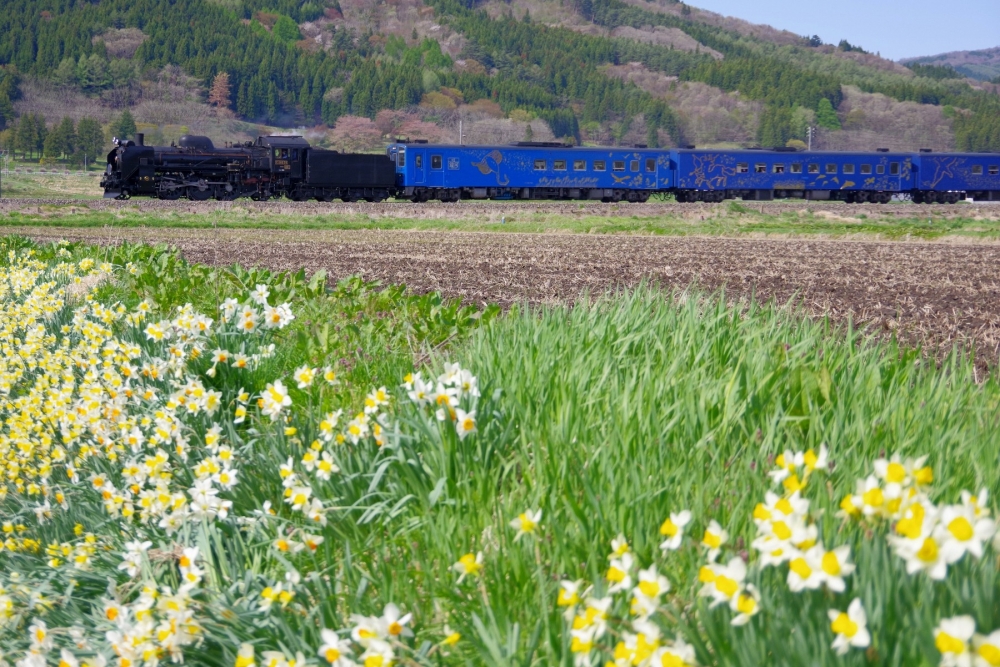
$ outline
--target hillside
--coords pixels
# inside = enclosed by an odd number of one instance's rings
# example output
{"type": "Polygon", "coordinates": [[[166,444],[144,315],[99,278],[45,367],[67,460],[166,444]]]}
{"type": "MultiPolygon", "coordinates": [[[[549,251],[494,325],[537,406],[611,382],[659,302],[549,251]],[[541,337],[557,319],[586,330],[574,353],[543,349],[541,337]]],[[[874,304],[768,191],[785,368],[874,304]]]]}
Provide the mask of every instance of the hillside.
{"type": "Polygon", "coordinates": [[[1000,83],[1000,46],[988,49],[969,51],[960,51],[903,60],[904,64],[913,64],[943,66],[951,67],[960,74],[975,79],[1000,83]]]}
{"type": "Polygon", "coordinates": [[[29,156],[58,160],[75,156],[72,141],[47,137],[60,126],[68,138],[84,116],[101,124],[107,136],[132,126],[121,117],[126,109],[153,141],[170,141],[186,131],[206,133],[220,140],[246,138],[266,128],[298,128],[319,144],[350,150],[376,150],[391,135],[457,142],[460,124],[467,143],[565,138],[575,142],[663,145],[781,145],[805,139],[807,127],[819,127],[817,147],[841,149],[881,147],[1000,151],[1000,86],[969,79],[938,66],[902,66],[844,42],[837,46],[704,11],[673,0],[309,0],[105,0],[97,5],[83,0],[10,0],[0,20],[0,130],[1,146],[29,156]]]}

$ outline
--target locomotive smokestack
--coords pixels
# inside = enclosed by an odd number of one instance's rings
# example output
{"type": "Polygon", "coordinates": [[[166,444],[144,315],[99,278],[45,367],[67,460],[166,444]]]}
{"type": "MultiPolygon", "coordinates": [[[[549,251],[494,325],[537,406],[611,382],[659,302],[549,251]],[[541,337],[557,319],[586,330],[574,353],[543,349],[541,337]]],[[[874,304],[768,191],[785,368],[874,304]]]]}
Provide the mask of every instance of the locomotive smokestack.
{"type": "Polygon", "coordinates": [[[144,146],[144,134],[142,133],[136,133],[136,140],[135,142],[137,146],[144,146]]]}

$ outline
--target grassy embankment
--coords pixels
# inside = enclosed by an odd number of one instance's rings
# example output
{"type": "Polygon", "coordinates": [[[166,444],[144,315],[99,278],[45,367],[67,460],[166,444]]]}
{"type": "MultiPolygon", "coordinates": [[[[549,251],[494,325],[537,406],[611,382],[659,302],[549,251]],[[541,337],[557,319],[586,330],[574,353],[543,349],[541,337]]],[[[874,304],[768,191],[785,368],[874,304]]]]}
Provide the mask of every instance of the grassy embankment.
{"type": "MultiPolygon", "coordinates": [[[[254,643],[260,665],[270,649],[316,661],[323,627],[334,631],[372,666],[377,649],[404,665],[568,665],[586,642],[574,642],[558,602],[560,581],[579,581],[581,625],[596,665],[617,656],[643,666],[688,642],[702,665],[936,665],[935,628],[942,618],[970,613],[983,634],[1000,626],[1000,573],[987,537],[982,559],[969,553],[947,566],[944,580],[909,573],[886,539],[914,501],[958,504],[961,490],[989,489],[989,508],[1000,488],[997,380],[975,385],[968,361],[953,357],[937,368],[912,353],[777,308],[727,305],[725,297],[636,291],[578,306],[482,313],[397,289],[380,291],[351,279],[326,292],[321,278],[189,266],[173,254],[130,246],[101,250],[71,245],[70,258],[106,260],[119,267],[94,289],[95,303],[155,301],[152,313],[136,327],[94,306],[72,320],[78,299],[45,322],[54,339],[34,338],[21,357],[43,361],[32,373],[15,379],[4,403],[5,423],[4,458],[20,457],[1,504],[15,534],[1,558],[8,617],[0,629],[0,649],[13,660],[29,651],[28,624],[42,618],[56,646],[87,660],[126,641],[107,631],[138,628],[144,600],[140,583],[172,587],[164,599],[182,598],[196,633],[180,638],[169,623],[148,638],[150,651],[173,642],[191,663],[231,666],[242,643],[254,643]],[[790,550],[849,546],[840,588],[831,577],[795,593],[788,563],[766,568],[752,543],[760,531],[782,532],[756,506],[769,490],[785,496],[799,486],[790,550]],[[247,334],[219,324],[218,304],[230,296],[258,311],[247,291],[268,284],[271,305],[288,301],[296,318],[284,328],[247,334]],[[730,533],[717,559],[736,588],[718,583],[753,614],[741,628],[730,625],[739,612],[700,597],[708,562],[701,538],[714,520],[730,533]],[[834,656],[828,610],[846,610],[855,597],[865,606],[870,646],[834,656]],[[853,502],[865,516],[840,518],[837,510],[882,456],[927,457],[928,470],[909,466],[900,480],[874,477],[853,502]],[[135,392],[158,391],[137,401],[120,401],[122,363],[146,370],[172,360],[178,375],[135,376],[135,392]],[[390,601],[412,615],[413,639],[351,614],[379,615],[390,601]],[[806,457],[781,484],[768,477],[784,451],[830,453],[811,473],[806,457]],[[399,385],[414,368],[448,399],[420,406],[399,385]],[[198,478],[232,504],[226,517],[197,518],[198,478]],[[434,380],[452,360],[478,377],[478,390],[447,391],[434,380]],[[675,550],[660,550],[665,518],[686,508],[693,516],[675,550]],[[20,430],[18,418],[40,408],[31,392],[51,392],[39,430],[20,430]],[[152,541],[150,550],[137,553],[134,577],[117,567],[131,539],[152,541]],[[189,503],[141,506],[141,490],[158,486],[189,503]],[[607,633],[581,605],[608,595],[607,633]],[[318,376],[299,389],[301,367],[337,369],[339,385],[318,376]],[[528,510],[542,510],[538,524],[521,537],[510,522],[528,510]],[[650,593],[650,624],[634,623],[638,592],[650,593]],[[179,307],[187,303],[217,320],[205,332],[179,307]],[[283,380],[292,403],[275,408],[268,384],[283,380]],[[118,497],[134,497],[145,522],[124,518],[118,497]],[[86,429],[59,420],[62,407],[89,415],[86,429]],[[632,591],[644,569],[653,565],[664,581],[632,591]],[[265,354],[243,371],[229,363],[237,352],[265,354]],[[627,538],[630,556],[611,563],[612,539],[627,538]],[[78,355],[43,354],[64,336],[78,355]],[[208,411],[198,387],[220,392],[218,409],[208,411]],[[45,460],[52,469],[44,491],[32,486],[45,460]],[[74,648],[70,626],[82,626],[89,648],[74,648]],[[367,623],[389,643],[378,644],[359,634],[367,623]],[[238,471],[230,489],[211,466],[238,471]],[[126,439],[133,424],[147,439],[135,448],[126,439]],[[466,554],[470,573],[460,583],[455,567],[466,554]],[[317,513],[302,508],[303,494],[322,503],[317,513]],[[181,571],[195,584],[175,597],[181,571]],[[434,410],[452,401],[458,422],[434,410]],[[180,558],[184,546],[200,549],[192,564],[180,558]],[[631,581],[623,592],[608,592],[625,574],[631,581]],[[157,343],[154,322],[173,334],[157,343]],[[318,460],[338,466],[325,480],[318,460]],[[367,427],[356,442],[349,420],[367,427]],[[35,511],[47,493],[52,503],[41,515],[35,511]],[[221,427],[221,441],[208,441],[213,425],[221,427]],[[385,385],[389,402],[370,391],[385,385]],[[733,564],[746,561],[745,581],[733,564]],[[474,410],[474,425],[458,410],[474,410]],[[334,426],[330,411],[345,410],[334,426]],[[212,360],[224,348],[230,360],[212,360]]],[[[44,298],[17,310],[9,300],[3,316],[15,333],[44,298]]],[[[931,505],[915,531],[943,548],[949,536],[935,531],[931,505]]],[[[153,620],[168,621],[178,613],[173,602],[157,608],[153,620]]],[[[8,239],[3,271],[17,261],[6,253],[29,245],[8,239]]],[[[54,264],[57,248],[45,246],[35,256],[54,264]]]]}
{"type": "Polygon", "coordinates": [[[24,207],[0,216],[0,228],[28,226],[65,227],[233,228],[261,228],[295,230],[329,229],[440,230],[540,233],[555,232],[601,234],[701,235],[720,236],[815,236],[899,239],[937,239],[947,237],[986,240],[1000,239],[1000,209],[987,215],[962,214],[964,205],[927,208],[905,204],[830,212],[818,207],[789,204],[786,211],[759,213],[755,207],[734,202],[715,206],[702,205],[664,213],[652,212],[641,204],[622,204],[612,209],[586,204],[553,205],[550,212],[544,203],[536,207],[510,210],[501,204],[460,204],[452,208],[428,207],[428,217],[416,217],[418,213],[393,211],[391,204],[368,211],[360,204],[350,212],[260,212],[236,203],[228,210],[193,213],[178,211],[140,211],[126,207],[117,211],[91,211],[84,202],[70,206],[34,205],[26,199],[24,207]]]}

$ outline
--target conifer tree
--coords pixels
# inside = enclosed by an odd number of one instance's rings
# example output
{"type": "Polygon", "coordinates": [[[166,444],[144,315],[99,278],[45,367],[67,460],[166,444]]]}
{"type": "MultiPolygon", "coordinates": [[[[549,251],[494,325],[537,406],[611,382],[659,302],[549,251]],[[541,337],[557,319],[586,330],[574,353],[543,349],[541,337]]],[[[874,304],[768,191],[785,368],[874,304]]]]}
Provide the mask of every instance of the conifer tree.
{"type": "Polygon", "coordinates": [[[76,129],[73,121],[69,116],[65,116],[57,127],[57,134],[59,142],[58,147],[60,154],[67,157],[71,156],[74,152],[77,139],[76,136],[76,129]]]}
{"type": "Polygon", "coordinates": [[[60,157],[61,153],[60,149],[61,139],[59,128],[57,125],[53,130],[48,133],[44,141],[42,154],[45,159],[53,161],[60,157]]]}
{"type": "Polygon", "coordinates": [[[137,131],[135,121],[129,109],[125,109],[122,113],[118,120],[111,125],[111,130],[112,136],[122,140],[133,138],[137,131]]]}
{"type": "Polygon", "coordinates": [[[99,122],[91,117],[84,117],[79,122],[76,133],[76,159],[88,164],[96,160],[102,154],[105,143],[103,131],[99,122]]]}
{"type": "Polygon", "coordinates": [[[837,130],[841,129],[841,123],[829,99],[823,96],[820,100],[817,108],[816,121],[819,126],[828,129],[837,130]]]}
{"type": "Polygon", "coordinates": [[[23,114],[17,126],[17,130],[14,142],[14,146],[15,152],[20,151],[25,159],[29,159],[29,156],[35,152],[35,147],[37,139],[37,130],[35,126],[34,116],[31,114],[23,114]]]}
{"type": "Polygon", "coordinates": [[[77,83],[77,68],[73,58],[64,58],[59,65],[53,74],[53,82],[62,87],[75,86],[77,83]]]}

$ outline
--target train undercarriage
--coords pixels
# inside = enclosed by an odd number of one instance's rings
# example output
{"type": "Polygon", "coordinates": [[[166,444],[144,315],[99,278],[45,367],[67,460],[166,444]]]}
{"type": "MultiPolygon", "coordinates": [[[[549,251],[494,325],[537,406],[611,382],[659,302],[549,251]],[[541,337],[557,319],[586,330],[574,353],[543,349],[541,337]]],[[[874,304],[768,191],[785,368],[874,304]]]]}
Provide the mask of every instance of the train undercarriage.
{"type": "Polygon", "coordinates": [[[445,202],[457,202],[461,200],[582,200],[601,201],[606,203],[624,201],[638,203],[646,202],[655,191],[648,190],[632,190],[617,188],[505,188],[501,187],[479,188],[438,188],[408,187],[398,195],[414,202],[423,202],[434,200],[445,202]]]}
{"type": "Polygon", "coordinates": [[[346,203],[363,201],[370,202],[381,202],[390,198],[393,193],[387,188],[381,188],[318,186],[300,186],[288,191],[284,196],[293,201],[303,201],[314,200],[322,202],[328,202],[340,200],[346,203]]]}

